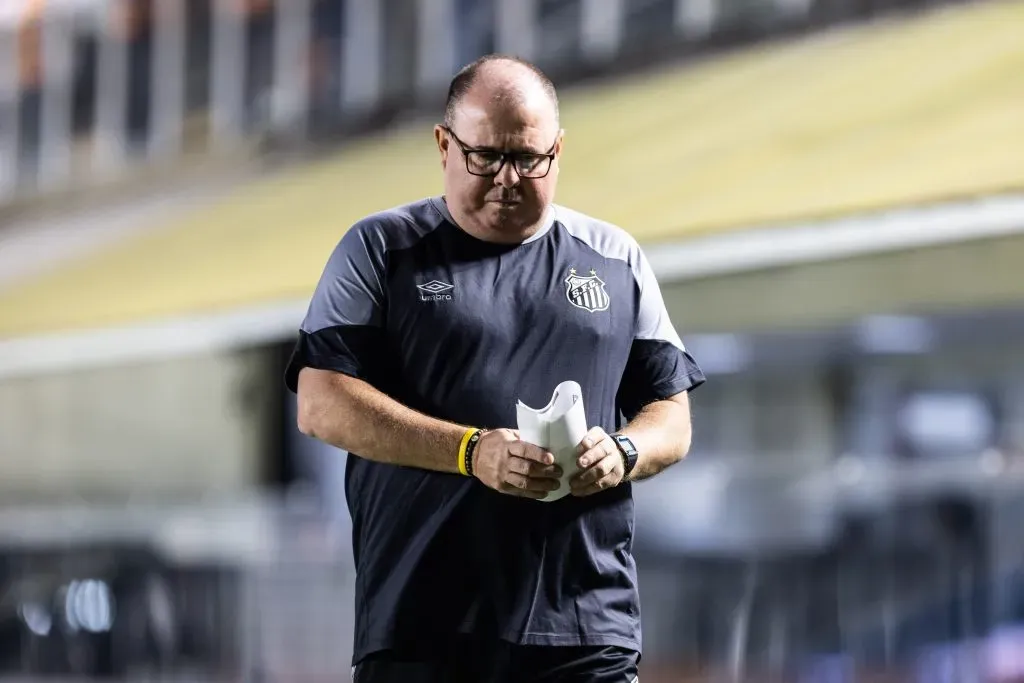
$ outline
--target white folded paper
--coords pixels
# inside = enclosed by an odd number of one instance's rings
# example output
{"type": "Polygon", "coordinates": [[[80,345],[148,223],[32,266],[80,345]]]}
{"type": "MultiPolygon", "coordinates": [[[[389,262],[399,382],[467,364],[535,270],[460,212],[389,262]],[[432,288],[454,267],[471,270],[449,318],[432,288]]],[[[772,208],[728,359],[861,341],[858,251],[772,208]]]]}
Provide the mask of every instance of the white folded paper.
{"type": "Polygon", "coordinates": [[[588,432],[581,388],[575,381],[564,381],[555,388],[550,404],[541,409],[533,409],[518,401],[517,406],[517,419],[520,439],[549,450],[555,456],[555,463],[562,468],[561,486],[540,500],[549,502],[557,500],[569,494],[569,479],[579,471],[576,464],[578,446],[588,432]]]}

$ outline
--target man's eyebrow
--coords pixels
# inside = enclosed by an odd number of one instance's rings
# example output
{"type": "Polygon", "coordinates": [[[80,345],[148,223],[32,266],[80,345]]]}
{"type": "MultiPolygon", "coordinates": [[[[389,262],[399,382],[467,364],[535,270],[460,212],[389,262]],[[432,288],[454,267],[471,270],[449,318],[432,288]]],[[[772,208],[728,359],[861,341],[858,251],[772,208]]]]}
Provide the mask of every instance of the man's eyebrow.
{"type": "Polygon", "coordinates": [[[503,153],[507,154],[534,155],[544,155],[547,151],[539,151],[531,149],[501,149],[491,146],[480,146],[478,147],[470,147],[469,149],[473,151],[478,151],[502,154],[503,153]]]}

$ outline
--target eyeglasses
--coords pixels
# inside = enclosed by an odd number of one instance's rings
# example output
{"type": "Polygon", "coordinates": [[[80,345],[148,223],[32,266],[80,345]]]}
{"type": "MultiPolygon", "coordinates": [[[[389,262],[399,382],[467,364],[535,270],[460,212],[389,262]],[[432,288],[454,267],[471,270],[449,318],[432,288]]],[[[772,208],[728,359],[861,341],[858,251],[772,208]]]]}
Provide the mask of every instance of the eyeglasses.
{"type": "Polygon", "coordinates": [[[557,139],[552,145],[548,152],[542,154],[526,152],[502,152],[491,149],[471,148],[459,139],[449,127],[441,126],[448,134],[460,149],[465,159],[467,172],[475,176],[488,177],[494,177],[503,169],[507,161],[512,163],[518,175],[522,178],[537,179],[546,177],[556,156],[554,150],[557,144],[557,139]]]}

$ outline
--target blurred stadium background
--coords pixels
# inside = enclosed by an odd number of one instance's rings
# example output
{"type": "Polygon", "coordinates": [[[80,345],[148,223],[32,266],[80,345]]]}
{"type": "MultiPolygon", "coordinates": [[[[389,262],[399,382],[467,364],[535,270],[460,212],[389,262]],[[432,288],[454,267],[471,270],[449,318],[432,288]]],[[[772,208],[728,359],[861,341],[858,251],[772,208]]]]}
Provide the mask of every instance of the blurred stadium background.
{"type": "Polygon", "coordinates": [[[627,227],[643,243],[662,283],[672,317],[711,381],[694,396],[696,443],[688,461],[637,489],[637,554],[642,570],[645,681],[997,683],[1024,680],[1024,193],[1024,3],[1012,1],[850,0],[0,0],[0,679],[23,681],[92,679],[316,683],[348,680],[352,574],[340,454],[298,435],[280,374],[305,305],[330,250],[351,222],[365,213],[441,191],[429,125],[438,118],[448,79],[457,67],[490,50],[514,53],[539,62],[561,87],[567,147],[559,201],[627,227]]]}

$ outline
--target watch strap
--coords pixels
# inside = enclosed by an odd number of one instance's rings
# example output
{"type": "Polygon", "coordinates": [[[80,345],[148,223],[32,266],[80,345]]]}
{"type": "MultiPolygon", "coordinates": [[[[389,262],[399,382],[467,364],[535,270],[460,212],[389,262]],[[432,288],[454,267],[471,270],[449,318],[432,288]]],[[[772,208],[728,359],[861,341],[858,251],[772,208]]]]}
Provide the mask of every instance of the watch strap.
{"type": "Polygon", "coordinates": [[[638,453],[631,439],[624,435],[620,434],[613,434],[612,437],[622,457],[624,466],[625,478],[629,477],[635,468],[638,458],[638,453]]]}

